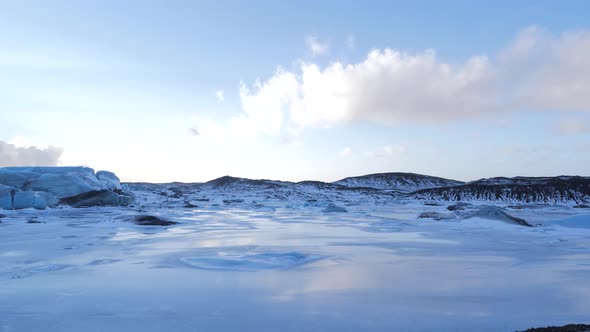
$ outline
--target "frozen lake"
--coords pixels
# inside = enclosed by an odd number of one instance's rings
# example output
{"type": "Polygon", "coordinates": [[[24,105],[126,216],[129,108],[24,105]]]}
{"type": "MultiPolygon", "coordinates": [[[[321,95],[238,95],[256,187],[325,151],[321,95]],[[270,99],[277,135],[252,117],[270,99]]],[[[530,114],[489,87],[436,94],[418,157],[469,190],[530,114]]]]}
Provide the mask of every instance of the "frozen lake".
{"type": "Polygon", "coordinates": [[[544,226],[530,228],[493,220],[475,218],[462,220],[440,221],[416,218],[420,211],[442,209],[409,204],[383,207],[372,206],[364,211],[325,214],[315,211],[284,209],[262,211],[169,209],[147,211],[181,223],[170,227],[137,226],[123,219],[138,212],[123,208],[57,209],[40,212],[31,210],[9,211],[0,224],[0,331],[409,331],[511,331],[537,326],[590,323],[590,215],[552,208],[513,211],[517,215],[544,226]]]}

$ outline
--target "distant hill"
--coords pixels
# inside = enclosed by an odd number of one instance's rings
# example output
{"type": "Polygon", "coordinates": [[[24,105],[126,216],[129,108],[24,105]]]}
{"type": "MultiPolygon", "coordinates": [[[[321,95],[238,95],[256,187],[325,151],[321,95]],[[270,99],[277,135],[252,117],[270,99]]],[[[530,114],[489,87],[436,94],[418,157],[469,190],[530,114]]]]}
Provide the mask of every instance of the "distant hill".
{"type": "Polygon", "coordinates": [[[590,204],[590,177],[572,176],[540,177],[498,177],[482,179],[465,183],[460,181],[411,173],[380,173],[347,178],[331,183],[312,181],[291,182],[270,180],[257,180],[227,176],[222,177],[203,183],[193,183],[189,184],[173,183],[165,185],[145,184],[130,184],[131,189],[143,191],[161,192],[164,187],[168,188],[168,197],[178,196],[178,198],[193,194],[210,195],[217,193],[235,198],[247,197],[272,198],[283,200],[311,200],[324,199],[354,202],[359,201],[373,201],[383,204],[392,200],[410,200],[452,202],[457,201],[479,201],[492,204],[530,203],[535,204],[562,204],[586,206],[590,204]]]}
{"type": "Polygon", "coordinates": [[[572,176],[559,176],[555,177],[515,177],[511,178],[501,177],[482,179],[455,186],[424,189],[414,192],[411,196],[416,199],[454,201],[488,201],[534,203],[545,203],[549,204],[573,202],[578,204],[590,202],[590,177],[572,176]]]}
{"type": "Polygon", "coordinates": [[[455,186],[464,184],[464,182],[432,176],[410,173],[393,172],[391,173],[381,173],[345,178],[333,183],[349,187],[366,187],[385,190],[393,190],[407,192],[411,192],[423,189],[455,186]]]}

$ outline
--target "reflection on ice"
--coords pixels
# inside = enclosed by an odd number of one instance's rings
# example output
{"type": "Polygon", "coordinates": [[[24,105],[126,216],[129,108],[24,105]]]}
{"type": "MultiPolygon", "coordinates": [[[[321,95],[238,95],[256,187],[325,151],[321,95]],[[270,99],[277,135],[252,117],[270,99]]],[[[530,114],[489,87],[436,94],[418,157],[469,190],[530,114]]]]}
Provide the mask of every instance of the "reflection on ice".
{"type": "Polygon", "coordinates": [[[213,257],[184,257],[180,259],[181,262],[191,267],[200,269],[217,270],[252,271],[283,269],[287,269],[296,267],[315,262],[324,258],[324,256],[307,254],[297,252],[279,253],[268,252],[264,253],[244,255],[221,255],[213,257]]]}
{"type": "Polygon", "coordinates": [[[370,208],[367,213],[350,208],[348,213],[330,214],[284,209],[271,212],[221,209],[217,211],[161,209],[158,214],[182,224],[166,228],[144,228],[122,220],[138,212],[126,209],[43,210],[43,224],[25,224],[37,211],[20,211],[4,217],[0,245],[0,331],[72,331],[89,330],[194,331],[404,331],[512,331],[535,326],[587,321],[590,316],[590,263],[590,230],[586,226],[589,219],[583,213],[573,217],[570,212],[518,209],[510,213],[545,226],[528,228],[482,218],[444,222],[416,219],[423,211],[444,211],[445,207],[428,207],[408,204],[370,208]]]}

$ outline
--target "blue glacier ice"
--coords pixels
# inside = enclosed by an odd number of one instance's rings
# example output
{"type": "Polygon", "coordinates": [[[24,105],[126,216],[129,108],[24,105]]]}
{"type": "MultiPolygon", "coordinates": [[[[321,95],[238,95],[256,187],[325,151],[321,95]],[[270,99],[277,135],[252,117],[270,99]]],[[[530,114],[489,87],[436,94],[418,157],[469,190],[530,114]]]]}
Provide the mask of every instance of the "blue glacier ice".
{"type": "Polygon", "coordinates": [[[42,209],[49,207],[54,207],[61,203],[77,207],[103,205],[112,206],[127,205],[133,201],[133,195],[123,188],[118,177],[113,173],[105,171],[95,172],[92,168],[84,167],[9,167],[0,169],[0,209],[12,210],[29,208],[42,209]]]}

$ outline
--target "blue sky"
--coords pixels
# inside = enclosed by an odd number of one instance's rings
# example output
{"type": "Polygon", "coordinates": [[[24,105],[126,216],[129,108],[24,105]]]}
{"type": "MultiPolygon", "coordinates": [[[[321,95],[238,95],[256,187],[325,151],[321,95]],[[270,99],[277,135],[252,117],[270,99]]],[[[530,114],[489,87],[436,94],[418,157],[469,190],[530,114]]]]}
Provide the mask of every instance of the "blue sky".
{"type": "Polygon", "coordinates": [[[203,181],[227,174],[255,178],[336,180],[346,176],[389,171],[408,171],[465,180],[494,176],[579,174],[587,176],[590,157],[590,62],[585,55],[590,54],[590,4],[586,1],[449,1],[321,1],[0,1],[0,166],[27,164],[83,165],[114,171],[127,181],[203,181]]]}

